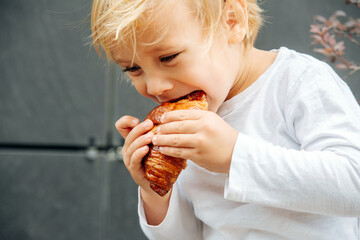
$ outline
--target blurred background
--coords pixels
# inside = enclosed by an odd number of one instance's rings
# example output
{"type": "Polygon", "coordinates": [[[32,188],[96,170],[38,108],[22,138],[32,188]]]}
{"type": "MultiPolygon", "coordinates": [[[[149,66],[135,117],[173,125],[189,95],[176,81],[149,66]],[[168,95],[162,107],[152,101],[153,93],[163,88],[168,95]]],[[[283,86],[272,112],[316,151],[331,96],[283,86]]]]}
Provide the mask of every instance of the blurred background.
{"type": "MultiPolygon", "coordinates": [[[[90,32],[89,14],[92,2],[88,0],[0,0],[0,209],[0,240],[54,240],[67,239],[88,240],[145,239],[138,224],[137,211],[137,187],[122,163],[120,152],[122,140],[114,127],[115,121],[125,113],[142,119],[156,104],[142,97],[127,83],[118,68],[100,59],[92,48],[88,45],[90,32]]],[[[324,59],[323,55],[313,52],[309,30],[315,14],[328,18],[339,8],[354,18],[360,18],[360,9],[353,4],[347,6],[343,0],[286,0],[269,0],[262,3],[268,23],[261,31],[255,46],[268,50],[284,46],[324,59]]],[[[360,75],[358,71],[346,79],[356,98],[360,99],[360,75]]],[[[360,56],[359,46],[346,42],[345,56],[359,64],[360,56]]],[[[342,77],[350,71],[336,70],[342,77]]]]}

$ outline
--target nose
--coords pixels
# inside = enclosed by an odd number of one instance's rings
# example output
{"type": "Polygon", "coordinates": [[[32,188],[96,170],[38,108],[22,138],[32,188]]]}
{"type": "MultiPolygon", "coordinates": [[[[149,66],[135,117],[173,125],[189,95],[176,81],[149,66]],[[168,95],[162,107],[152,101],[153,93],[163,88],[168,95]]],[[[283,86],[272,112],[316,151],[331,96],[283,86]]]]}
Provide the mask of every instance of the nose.
{"type": "Polygon", "coordinates": [[[146,79],[146,83],[147,93],[155,97],[160,96],[165,92],[172,89],[174,86],[174,85],[173,81],[168,78],[164,77],[166,76],[157,75],[153,74],[153,75],[150,76],[150,74],[146,79]]]}

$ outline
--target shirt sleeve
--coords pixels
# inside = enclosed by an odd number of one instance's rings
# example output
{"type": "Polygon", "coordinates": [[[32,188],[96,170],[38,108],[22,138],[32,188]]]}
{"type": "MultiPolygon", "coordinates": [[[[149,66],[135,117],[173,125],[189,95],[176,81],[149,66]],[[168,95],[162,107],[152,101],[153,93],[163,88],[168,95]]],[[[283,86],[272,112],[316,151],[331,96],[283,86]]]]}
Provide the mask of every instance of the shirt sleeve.
{"type": "Polygon", "coordinates": [[[273,207],[324,215],[341,216],[360,216],[360,109],[349,88],[332,70],[327,69],[323,71],[309,71],[302,76],[292,89],[287,98],[288,102],[285,111],[285,119],[289,133],[299,145],[299,149],[289,149],[252,137],[239,133],[233,153],[229,176],[225,185],[224,195],[226,199],[236,201],[260,204],[273,207]]]}
{"type": "Polygon", "coordinates": [[[176,240],[191,239],[202,239],[201,222],[195,217],[193,208],[191,203],[187,199],[177,182],[176,182],[173,187],[171,195],[170,200],[168,211],[166,216],[162,223],[158,225],[154,226],[147,223],[142,201],[140,190],[138,191],[139,201],[138,206],[138,210],[140,225],[144,233],[149,239],[164,240],[172,239],[176,240]]]}

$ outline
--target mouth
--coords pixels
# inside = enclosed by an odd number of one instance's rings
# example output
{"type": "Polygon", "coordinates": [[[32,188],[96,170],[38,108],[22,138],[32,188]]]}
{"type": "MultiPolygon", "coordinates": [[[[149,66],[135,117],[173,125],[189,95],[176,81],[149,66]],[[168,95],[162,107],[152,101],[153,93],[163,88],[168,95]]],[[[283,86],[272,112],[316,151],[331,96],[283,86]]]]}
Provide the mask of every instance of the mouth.
{"type": "Polygon", "coordinates": [[[169,100],[164,101],[160,101],[160,103],[163,103],[168,102],[173,103],[186,98],[187,96],[196,94],[196,92],[204,92],[201,90],[196,90],[194,91],[189,93],[176,98],[173,98],[169,100]]]}
{"type": "Polygon", "coordinates": [[[176,102],[180,100],[183,99],[188,95],[192,93],[190,93],[185,95],[184,95],[177,98],[171,99],[166,102],[169,102],[171,103],[176,102]]]}

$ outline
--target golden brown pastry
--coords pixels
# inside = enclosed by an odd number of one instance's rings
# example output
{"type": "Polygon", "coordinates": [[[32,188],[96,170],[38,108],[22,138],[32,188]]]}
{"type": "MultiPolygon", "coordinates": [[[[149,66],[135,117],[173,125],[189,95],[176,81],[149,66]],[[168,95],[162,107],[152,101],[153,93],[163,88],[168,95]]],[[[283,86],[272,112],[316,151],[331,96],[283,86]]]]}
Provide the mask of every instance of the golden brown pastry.
{"type": "MultiPolygon", "coordinates": [[[[161,196],[164,196],[172,187],[181,171],[186,168],[186,159],[167,156],[160,153],[157,146],[150,145],[149,144],[150,149],[148,154],[143,159],[143,163],[145,170],[145,177],[150,183],[150,187],[161,196]]],[[[206,94],[202,91],[195,91],[176,101],[163,103],[152,110],[145,119],[149,119],[153,121],[154,125],[153,129],[151,131],[156,135],[158,126],[161,125],[160,119],[163,114],[170,111],[179,110],[207,110],[208,106],[206,99],[206,94]]]]}

